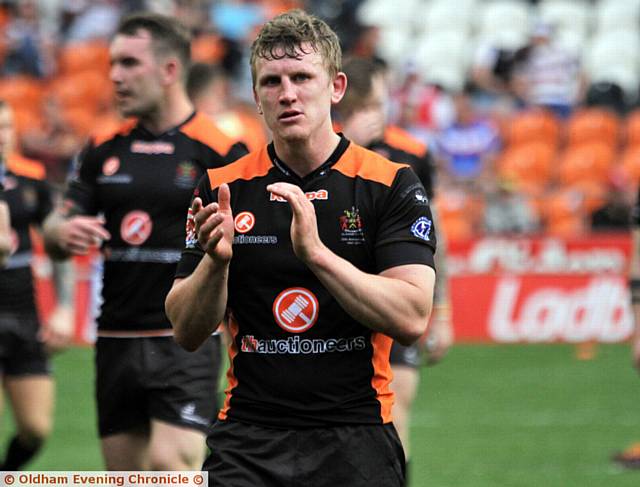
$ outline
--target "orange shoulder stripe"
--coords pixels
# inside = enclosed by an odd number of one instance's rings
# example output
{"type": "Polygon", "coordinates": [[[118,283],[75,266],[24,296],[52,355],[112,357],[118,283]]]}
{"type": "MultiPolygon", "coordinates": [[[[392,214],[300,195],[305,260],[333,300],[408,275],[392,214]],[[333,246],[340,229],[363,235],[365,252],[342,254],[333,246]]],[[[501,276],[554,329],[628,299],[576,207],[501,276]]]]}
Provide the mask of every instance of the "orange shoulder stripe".
{"type": "Polygon", "coordinates": [[[46,169],[44,165],[38,161],[26,158],[17,153],[12,153],[7,159],[7,168],[12,172],[17,175],[33,179],[42,180],[46,179],[46,169]]]}
{"type": "Polygon", "coordinates": [[[209,179],[211,190],[218,188],[221,184],[225,183],[229,184],[240,179],[247,180],[266,175],[273,166],[267,152],[266,145],[258,151],[250,153],[230,164],[222,167],[208,170],[207,172],[209,179]]]}
{"type": "Polygon", "coordinates": [[[428,147],[405,130],[396,126],[388,126],[385,130],[384,137],[384,141],[391,146],[405,151],[418,157],[422,157],[428,152],[428,147]]]}
{"type": "Polygon", "coordinates": [[[116,127],[106,130],[101,131],[100,129],[92,135],[91,139],[96,147],[113,138],[118,135],[126,135],[130,133],[137,124],[137,119],[128,119],[116,127]]]}
{"type": "Polygon", "coordinates": [[[373,367],[373,375],[371,383],[376,392],[377,399],[380,404],[382,422],[386,424],[392,421],[392,408],[394,400],[394,394],[389,388],[392,378],[392,370],[389,360],[389,356],[392,344],[392,339],[384,334],[378,333],[373,333],[371,337],[371,341],[373,349],[372,363],[373,367]]]}
{"type": "Polygon", "coordinates": [[[229,362],[229,367],[226,374],[228,383],[228,385],[225,391],[225,398],[224,403],[218,414],[218,418],[221,420],[226,420],[228,411],[230,407],[230,402],[233,389],[239,384],[234,372],[234,358],[238,355],[239,351],[235,343],[235,339],[239,332],[239,326],[232,314],[230,312],[228,321],[229,329],[231,335],[230,344],[228,348],[229,362]]]}
{"type": "Polygon", "coordinates": [[[399,170],[409,166],[405,164],[394,163],[388,160],[376,153],[355,144],[351,143],[346,151],[340,159],[332,168],[349,177],[359,177],[386,185],[391,186],[399,170]]]}
{"type": "Polygon", "coordinates": [[[181,127],[180,131],[192,139],[196,140],[210,147],[224,157],[236,142],[221,131],[210,117],[196,111],[196,115],[188,122],[181,127]]]}

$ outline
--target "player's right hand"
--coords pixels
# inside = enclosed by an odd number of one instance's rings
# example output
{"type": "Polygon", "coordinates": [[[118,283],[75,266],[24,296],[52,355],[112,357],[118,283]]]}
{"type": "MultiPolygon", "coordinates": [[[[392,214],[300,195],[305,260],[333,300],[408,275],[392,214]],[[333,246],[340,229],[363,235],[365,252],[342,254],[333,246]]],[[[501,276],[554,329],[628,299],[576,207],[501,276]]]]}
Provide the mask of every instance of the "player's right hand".
{"type": "Polygon", "coordinates": [[[104,217],[99,217],[83,215],[76,215],[68,219],[61,223],[58,232],[58,245],[65,251],[74,255],[85,255],[93,248],[99,248],[104,240],[109,240],[111,236],[104,226],[105,222],[104,217]]]}
{"type": "Polygon", "coordinates": [[[222,184],[218,191],[218,202],[211,203],[203,207],[201,198],[194,198],[192,205],[196,234],[201,248],[215,261],[226,263],[230,261],[232,256],[232,246],[234,235],[234,225],[233,216],[230,204],[230,191],[227,184],[222,184]]]}

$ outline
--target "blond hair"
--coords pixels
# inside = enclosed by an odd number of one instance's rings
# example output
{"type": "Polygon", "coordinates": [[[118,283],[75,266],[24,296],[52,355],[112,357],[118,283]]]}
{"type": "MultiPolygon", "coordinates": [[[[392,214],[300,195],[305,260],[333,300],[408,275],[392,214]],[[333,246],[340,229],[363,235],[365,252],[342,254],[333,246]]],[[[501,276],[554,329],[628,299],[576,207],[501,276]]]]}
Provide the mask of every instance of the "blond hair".
{"type": "Polygon", "coordinates": [[[253,84],[256,82],[256,64],[258,59],[275,60],[286,58],[300,59],[302,55],[312,52],[304,49],[303,44],[309,44],[313,51],[318,52],[321,56],[325,67],[332,80],[341,69],[342,61],[342,52],[339,40],[335,32],[322,20],[299,9],[295,9],[277,16],[264,25],[252,45],[250,60],[253,84]]]}

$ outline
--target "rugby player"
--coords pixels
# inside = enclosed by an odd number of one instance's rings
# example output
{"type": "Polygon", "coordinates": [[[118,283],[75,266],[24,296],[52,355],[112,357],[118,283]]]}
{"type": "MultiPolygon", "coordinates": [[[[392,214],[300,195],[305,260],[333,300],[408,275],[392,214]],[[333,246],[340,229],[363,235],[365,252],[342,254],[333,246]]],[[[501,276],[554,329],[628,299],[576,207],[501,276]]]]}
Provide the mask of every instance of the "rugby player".
{"type": "Polygon", "coordinates": [[[164,299],[171,285],[184,239],[184,214],[197,181],[207,169],[223,165],[247,151],[220,132],[209,118],[195,111],[184,89],[190,61],[190,33],[174,19],[158,14],[132,14],[122,20],[110,47],[111,64],[110,77],[115,89],[117,107],[122,115],[131,118],[115,133],[95,135],[80,155],[63,202],[47,221],[46,233],[48,248],[62,256],[86,254],[91,247],[100,246],[104,256],[103,301],[99,318],[96,348],[96,389],[99,429],[103,454],[108,470],[179,470],[200,468],[203,460],[205,431],[215,416],[220,337],[208,335],[196,353],[188,354],[174,343],[171,326],[164,312],[164,299]]]}
{"type": "Polygon", "coordinates": [[[209,171],[199,184],[187,220],[187,239],[173,287],[166,299],[167,313],[174,326],[176,341],[189,350],[196,350],[226,316],[231,332],[229,382],[225,402],[207,439],[211,452],[204,464],[212,485],[241,486],[325,485],[390,487],[403,485],[405,464],[402,446],[392,422],[389,353],[393,338],[407,346],[424,334],[430,314],[435,276],[434,267],[435,237],[428,203],[415,199],[415,191],[425,191],[410,167],[391,162],[333,132],[330,108],[343,97],[348,81],[341,69],[341,51],[337,35],[322,21],[300,10],[291,10],[264,24],[251,48],[251,63],[255,101],[273,135],[273,142],[226,167],[209,171]]]}
{"type": "MultiPolygon", "coordinates": [[[[425,202],[433,198],[433,162],[425,146],[420,152],[409,152],[419,142],[410,140],[409,150],[402,149],[408,145],[397,137],[390,142],[384,137],[388,133],[386,115],[388,91],[384,65],[365,58],[349,58],[342,66],[349,82],[345,95],[335,109],[343,134],[352,141],[374,151],[395,162],[406,163],[410,165],[422,183],[425,193],[416,190],[414,197],[425,202]]],[[[408,473],[409,453],[409,427],[411,407],[416,395],[419,383],[419,368],[421,364],[421,348],[418,342],[406,347],[394,340],[390,356],[393,375],[391,386],[396,398],[393,410],[393,421],[398,431],[404,447],[408,473]]],[[[428,364],[436,363],[443,357],[452,342],[453,334],[450,316],[448,289],[445,271],[443,241],[439,234],[436,261],[438,270],[432,319],[424,344],[428,345],[428,364]]]]}
{"type": "MultiPolygon", "coordinates": [[[[0,272],[0,368],[4,390],[9,397],[16,429],[7,446],[4,459],[0,461],[0,470],[19,470],[39,451],[52,429],[54,397],[54,388],[47,348],[58,349],[67,345],[72,336],[72,312],[69,296],[63,296],[58,286],[58,307],[54,309],[46,327],[42,327],[36,306],[33,278],[31,268],[33,246],[31,232],[40,227],[53,205],[52,191],[45,180],[45,167],[38,162],[24,158],[15,151],[15,134],[12,108],[0,99],[0,154],[7,167],[2,167],[4,190],[0,210],[7,210],[8,214],[0,214],[0,234],[9,242],[11,251],[5,266],[0,272]]],[[[65,271],[64,266],[54,265],[53,270],[57,273],[65,271]]]]}

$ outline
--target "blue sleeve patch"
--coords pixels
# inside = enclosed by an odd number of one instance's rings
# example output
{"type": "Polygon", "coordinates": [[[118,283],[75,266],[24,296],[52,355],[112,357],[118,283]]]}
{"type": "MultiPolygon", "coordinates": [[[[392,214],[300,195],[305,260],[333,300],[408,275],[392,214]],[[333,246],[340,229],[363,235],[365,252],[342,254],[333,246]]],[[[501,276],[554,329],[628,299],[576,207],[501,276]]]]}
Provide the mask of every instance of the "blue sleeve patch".
{"type": "Polygon", "coordinates": [[[430,241],[429,235],[431,231],[432,225],[432,221],[424,216],[417,219],[412,225],[410,231],[412,235],[416,237],[425,241],[430,241]]]}

